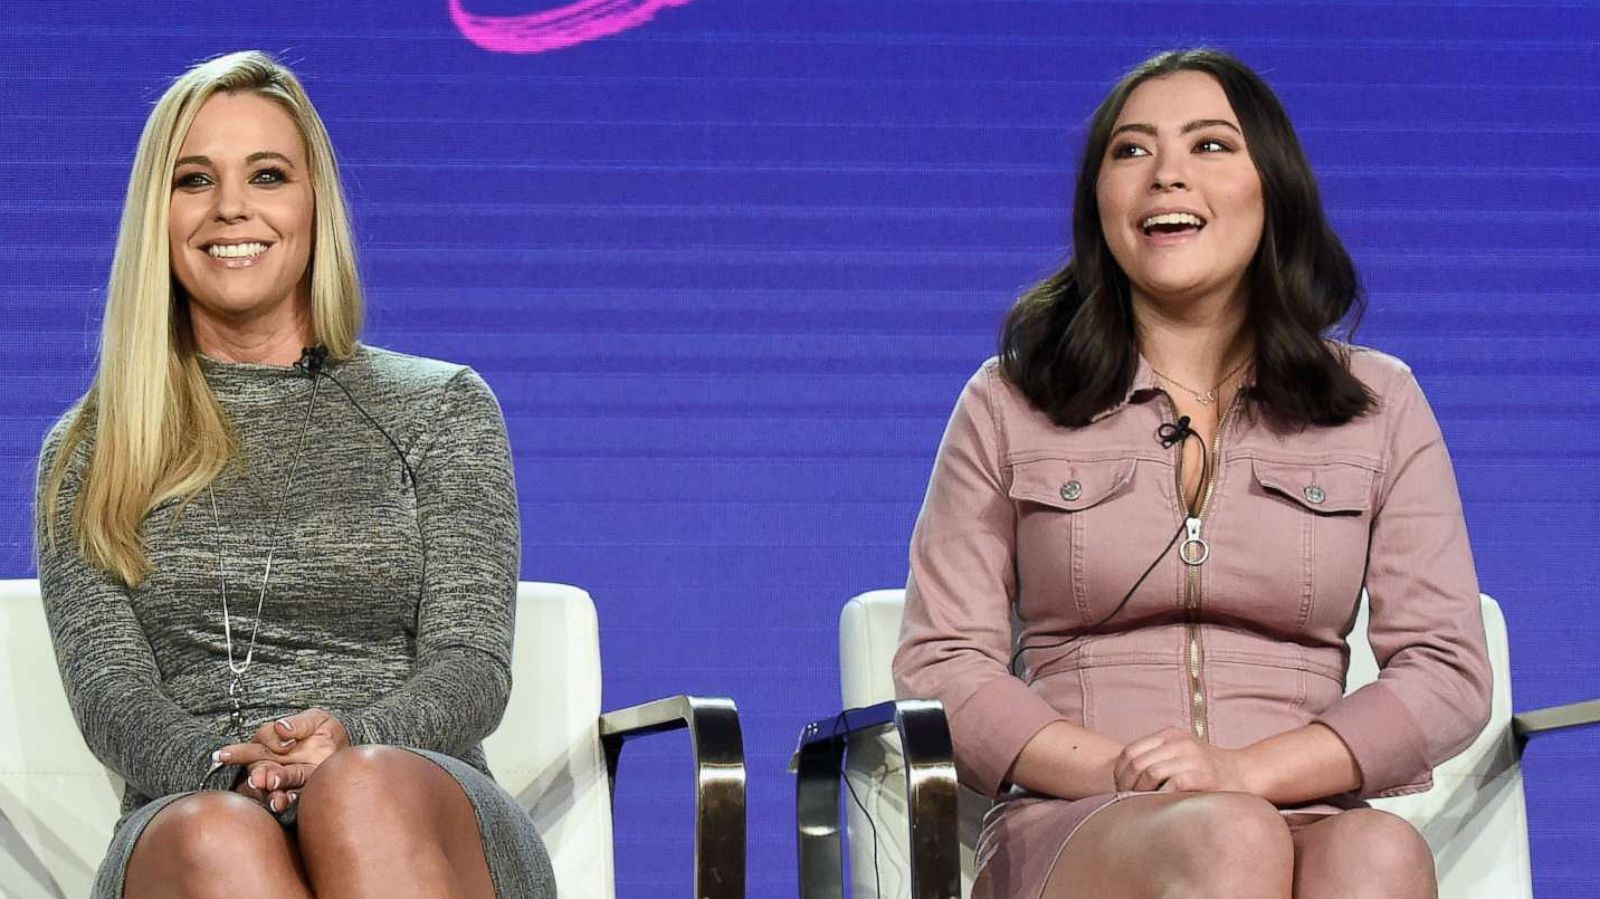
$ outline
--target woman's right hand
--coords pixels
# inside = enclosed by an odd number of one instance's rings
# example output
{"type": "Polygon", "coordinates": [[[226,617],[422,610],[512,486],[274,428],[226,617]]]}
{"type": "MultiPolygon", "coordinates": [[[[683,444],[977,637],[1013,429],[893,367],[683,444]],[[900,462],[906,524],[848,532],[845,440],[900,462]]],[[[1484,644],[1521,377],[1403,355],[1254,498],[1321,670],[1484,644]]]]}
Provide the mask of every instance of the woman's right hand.
{"type": "Polygon", "coordinates": [[[309,780],[317,765],[305,763],[291,763],[285,764],[270,760],[260,760],[247,767],[246,777],[235,787],[235,791],[262,804],[274,813],[286,811],[298,800],[300,791],[309,780]]]}

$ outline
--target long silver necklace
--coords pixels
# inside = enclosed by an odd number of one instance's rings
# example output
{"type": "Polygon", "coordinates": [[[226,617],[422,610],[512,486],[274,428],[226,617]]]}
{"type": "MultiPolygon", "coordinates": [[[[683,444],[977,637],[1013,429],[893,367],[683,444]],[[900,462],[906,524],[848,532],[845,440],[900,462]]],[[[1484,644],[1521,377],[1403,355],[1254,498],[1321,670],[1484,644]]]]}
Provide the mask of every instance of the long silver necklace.
{"type": "MultiPolygon", "coordinates": [[[[237,659],[233,640],[222,526],[213,487],[208,483],[207,490],[213,523],[221,597],[227,666],[231,676],[227,693],[230,704],[230,727],[233,732],[243,735],[246,730],[243,709],[246,696],[244,678],[252,665],[265,601],[268,591],[283,515],[282,505],[275,512],[269,536],[264,572],[259,589],[248,645],[242,659],[237,659]]],[[[320,387],[320,378],[313,381],[305,417],[286,478],[282,498],[291,496],[320,387]]]]}
{"type": "Polygon", "coordinates": [[[1217,402],[1219,392],[1223,385],[1240,372],[1251,359],[1249,354],[1221,378],[1209,391],[1201,392],[1181,383],[1151,366],[1151,371],[1165,381],[1191,394],[1203,406],[1209,406],[1217,402]]]}

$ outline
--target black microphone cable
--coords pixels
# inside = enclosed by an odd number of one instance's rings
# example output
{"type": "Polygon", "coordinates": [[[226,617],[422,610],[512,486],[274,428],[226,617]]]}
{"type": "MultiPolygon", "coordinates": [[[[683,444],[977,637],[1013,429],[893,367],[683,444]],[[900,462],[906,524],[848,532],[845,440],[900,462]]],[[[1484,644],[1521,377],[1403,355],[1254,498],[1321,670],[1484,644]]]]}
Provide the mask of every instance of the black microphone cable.
{"type": "MultiPolygon", "coordinates": [[[[1209,467],[1209,453],[1206,443],[1192,427],[1189,416],[1181,416],[1176,423],[1164,423],[1157,429],[1157,438],[1164,448],[1180,445],[1179,466],[1180,474],[1182,469],[1181,446],[1191,437],[1197,440],[1201,448],[1201,480],[1197,483],[1195,498],[1185,501],[1186,517],[1165,547],[1153,560],[1110,612],[1081,632],[1051,642],[1031,644],[1020,642],[1010,659],[1008,668],[1014,676],[1021,677],[1017,667],[1024,652],[1028,650],[1051,649],[1067,645],[1081,637],[1091,635],[1121,612],[1139,588],[1185,533],[1189,518],[1194,516],[1209,467]]],[[[1058,661],[1068,657],[1064,654],[1058,661]]]]}
{"type": "Polygon", "coordinates": [[[320,377],[325,377],[337,386],[348,400],[366,420],[382,434],[393,448],[403,468],[402,479],[403,486],[408,482],[415,491],[417,484],[417,479],[414,471],[411,467],[405,453],[390,432],[368,412],[341,380],[326,370],[327,348],[322,344],[304,348],[301,358],[293,366],[315,382],[320,377]]]}
{"type": "MultiPolygon", "coordinates": [[[[1193,517],[1209,464],[1209,452],[1205,442],[1192,428],[1190,416],[1182,416],[1174,423],[1164,423],[1157,430],[1157,437],[1164,449],[1183,444],[1191,437],[1199,441],[1202,454],[1202,479],[1197,485],[1195,498],[1185,502],[1186,518],[1161,552],[1143,572],[1113,610],[1084,631],[1050,643],[1018,646],[1010,659],[1009,670],[1015,676],[1020,676],[1016,669],[1023,652],[1029,649],[1048,649],[1066,645],[1107,623],[1123,609],[1137,590],[1177,543],[1186,530],[1188,517],[1193,517]]],[[[875,895],[882,895],[879,855],[879,837],[875,821],[848,777],[848,743],[846,752],[842,754],[840,773],[852,801],[869,825],[872,837],[875,895]]],[[[848,727],[848,709],[843,709],[835,719],[835,731],[841,726],[848,727]]],[[[1179,468],[1181,473],[1182,462],[1180,449],[1179,468]]]]}

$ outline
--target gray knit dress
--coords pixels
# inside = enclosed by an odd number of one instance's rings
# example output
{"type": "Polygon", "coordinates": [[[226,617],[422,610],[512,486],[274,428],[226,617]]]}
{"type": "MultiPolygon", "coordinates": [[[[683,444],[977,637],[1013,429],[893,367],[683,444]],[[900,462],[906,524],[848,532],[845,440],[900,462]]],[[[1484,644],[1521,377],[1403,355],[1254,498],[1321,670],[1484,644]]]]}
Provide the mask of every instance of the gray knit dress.
{"type": "MultiPolygon", "coordinates": [[[[363,347],[316,382],[294,368],[202,360],[206,378],[233,424],[240,448],[238,460],[214,485],[215,510],[205,490],[184,507],[168,501],[149,513],[142,532],[153,574],[132,591],[88,563],[72,547],[69,517],[89,450],[75,453],[63,492],[53,513],[64,539],[53,549],[41,538],[39,569],[44,602],[67,695],[89,748],[127,782],[122,817],[99,873],[94,899],[119,899],[127,861],[144,827],[167,804],[198,789],[229,789],[241,774],[234,766],[210,772],[213,749],[247,738],[264,722],[314,706],[334,712],[357,743],[404,747],[434,761],[457,780],[474,806],[499,899],[539,899],[556,896],[551,864],[527,814],[489,776],[480,741],[495,728],[507,703],[519,552],[518,508],[504,422],[493,395],[477,373],[460,366],[363,347]],[[276,522],[277,537],[253,663],[244,677],[244,733],[233,730],[221,596],[226,581],[237,660],[244,658],[276,522]]],[[[41,455],[41,473],[48,471],[74,409],[50,432],[41,455]]]]}

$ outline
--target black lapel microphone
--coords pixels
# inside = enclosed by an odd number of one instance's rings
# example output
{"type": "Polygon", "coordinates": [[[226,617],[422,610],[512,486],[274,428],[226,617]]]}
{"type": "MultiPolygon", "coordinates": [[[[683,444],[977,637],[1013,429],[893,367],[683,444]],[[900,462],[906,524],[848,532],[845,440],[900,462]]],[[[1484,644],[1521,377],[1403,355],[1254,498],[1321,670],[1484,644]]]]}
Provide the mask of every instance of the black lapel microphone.
{"type": "Polygon", "coordinates": [[[314,346],[305,347],[299,360],[293,366],[313,380],[322,374],[329,352],[325,345],[319,344],[314,346]]]}
{"type": "Polygon", "coordinates": [[[1164,423],[1158,428],[1157,435],[1161,445],[1165,448],[1170,448],[1174,445],[1185,441],[1194,434],[1191,425],[1191,420],[1189,416],[1181,416],[1176,423],[1164,423]]]}

